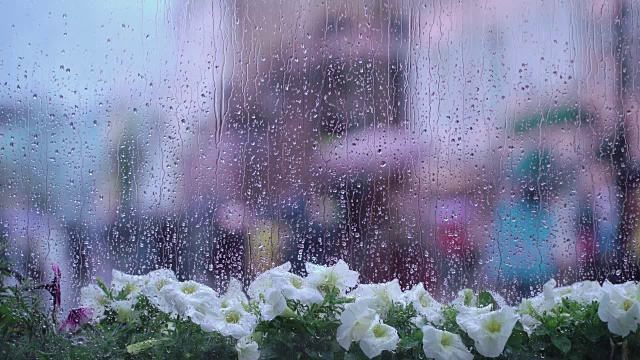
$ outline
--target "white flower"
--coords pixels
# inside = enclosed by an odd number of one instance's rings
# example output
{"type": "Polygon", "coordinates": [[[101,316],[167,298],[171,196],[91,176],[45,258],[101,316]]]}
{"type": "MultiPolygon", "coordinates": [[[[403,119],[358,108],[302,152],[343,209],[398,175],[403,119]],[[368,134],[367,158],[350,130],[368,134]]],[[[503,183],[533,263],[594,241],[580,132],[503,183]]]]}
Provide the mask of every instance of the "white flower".
{"type": "Polygon", "coordinates": [[[187,281],[183,282],[175,282],[163,286],[159,292],[159,296],[164,298],[165,301],[177,311],[177,314],[183,316],[190,316],[194,311],[203,313],[205,308],[219,306],[220,300],[216,292],[212,289],[204,285],[194,281],[187,281]]]}
{"type": "Polygon", "coordinates": [[[318,304],[323,302],[324,298],[318,289],[310,284],[306,279],[291,273],[287,273],[282,276],[284,281],[281,284],[280,282],[282,293],[287,299],[297,300],[303,304],[318,304]]]}
{"type": "Polygon", "coordinates": [[[257,317],[253,314],[247,311],[241,306],[234,306],[229,308],[221,309],[213,313],[206,321],[200,324],[203,331],[208,332],[216,331],[225,336],[231,336],[237,339],[252,334],[258,321],[257,317]]]}
{"type": "Polygon", "coordinates": [[[472,289],[463,289],[458,292],[458,296],[452,301],[452,305],[459,309],[469,307],[478,307],[478,297],[474,293],[472,289]]]}
{"type": "Polygon", "coordinates": [[[541,315],[550,310],[558,303],[559,299],[555,290],[556,282],[551,278],[543,287],[543,292],[529,299],[522,299],[518,311],[521,317],[520,321],[525,331],[530,335],[532,334],[535,328],[541,324],[536,318],[536,316],[541,315]]]}
{"type": "Polygon", "coordinates": [[[268,321],[273,319],[278,316],[283,314],[288,308],[286,301],[286,299],[278,287],[274,287],[273,289],[269,289],[262,297],[263,302],[260,302],[260,312],[262,319],[268,321]]]}
{"type": "Polygon", "coordinates": [[[501,354],[512,331],[514,326],[519,318],[512,307],[504,307],[499,310],[493,311],[475,316],[458,316],[456,320],[458,324],[474,341],[477,351],[482,355],[488,357],[497,357],[501,354]]]}
{"type": "Polygon", "coordinates": [[[539,310],[543,301],[540,299],[543,297],[537,297],[535,298],[527,299],[523,299],[519,307],[518,312],[521,317],[520,321],[523,326],[524,330],[530,335],[532,334],[536,327],[542,323],[534,317],[540,313],[539,310]]]}
{"type": "Polygon", "coordinates": [[[110,306],[117,314],[119,321],[123,323],[135,321],[138,319],[138,314],[133,308],[133,307],[137,301],[136,299],[129,299],[125,300],[121,300],[113,301],[110,306]]]}
{"type": "Polygon", "coordinates": [[[595,281],[581,281],[566,287],[556,288],[556,294],[561,298],[567,298],[583,304],[589,304],[595,301],[599,302],[603,295],[603,290],[601,285],[595,281]]]}
{"type": "Polygon", "coordinates": [[[378,356],[385,350],[391,351],[395,350],[400,339],[395,328],[392,327],[381,322],[377,314],[374,320],[369,327],[360,341],[359,345],[365,355],[370,358],[378,356]]]}
{"type": "Polygon", "coordinates": [[[129,299],[137,297],[141,292],[148,280],[148,277],[143,275],[134,275],[126,274],[113,268],[112,275],[112,279],[111,286],[114,297],[118,297],[122,291],[125,295],[126,293],[126,298],[129,299]]]}
{"type": "Polygon", "coordinates": [[[469,360],[473,359],[472,353],[466,348],[459,335],[437,329],[428,325],[422,328],[423,334],[423,351],[428,358],[433,358],[436,360],[469,360]]]}
{"type": "Polygon", "coordinates": [[[615,334],[623,337],[627,336],[630,332],[635,332],[640,318],[640,304],[638,303],[640,296],[638,286],[632,282],[628,282],[624,284],[614,285],[607,281],[603,285],[604,294],[602,297],[598,310],[598,315],[603,322],[607,322],[609,331],[615,334]]]}
{"type": "Polygon", "coordinates": [[[274,288],[274,279],[279,279],[288,274],[291,268],[291,264],[287,261],[286,263],[259,274],[253,282],[249,286],[248,292],[249,296],[252,300],[258,300],[260,294],[264,294],[268,290],[274,288]]]}
{"type": "Polygon", "coordinates": [[[465,322],[469,320],[477,319],[481,315],[490,313],[492,311],[492,307],[493,306],[489,305],[484,307],[471,307],[461,306],[459,309],[459,313],[456,318],[456,322],[460,323],[461,322],[465,322]]]}
{"type": "Polygon", "coordinates": [[[146,296],[145,292],[149,294],[156,293],[160,291],[164,286],[172,283],[179,282],[175,274],[172,270],[166,269],[158,269],[148,273],[145,285],[143,289],[143,294],[146,296]]]}
{"type": "Polygon", "coordinates": [[[198,298],[193,298],[189,300],[189,304],[184,306],[184,310],[179,315],[188,317],[192,322],[199,325],[204,329],[210,327],[206,324],[212,324],[220,316],[221,306],[221,301],[216,298],[212,298],[208,299],[203,296],[198,298]]]}
{"type": "Polygon", "coordinates": [[[99,320],[104,314],[106,307],[110,304],[110,300],[107,295],[99,286],[95,284],[91,284],[81,289],[81,303],[82,307],[89,308],[93,310],[92,320],[95,321],[99,320]]]}
{"type": "Polygon", "coordinates": [[[339,260],[334,266],[327,267],[308,263],[305,266],[308,274],[307,279],[312,286],[324,293],[331,288],[336,288],[343,295],[345,294],[347,289],[355,287],[357,285],[359,276],[358,272],[350,270],[347,264],[343,260],[339,260]]]}
{"type": "Polygon", "coordinates": [[[148,280],[142,289],[142,294],[148,298],[151,303],[161,311],[165,313],[175,313],[176,309],[169,303],[165,297],[160,295],[162,288],[170,284],[177,283],[178,281],[173,271],[166,269],[161,269],[150,272],[147,276],[148,280]]]}
{"type": "Polygon", "coordinates": [[[576,283],[570,286],[556,288],[557,283],[554,279],[550,279],[547,283],[544,284],[542,293],[528,299],[523,299],[519,307],[518,311],[521,316],[521,322],[525,331],[530,334],[541,324],[535,317],[551,310],[565,299],[573,300],[586,305],[595,301],[599,302],[603,294],[602,288],[598,282],[594,281],[584,281],[576,283]]]}
{"type": "Polygon", "coordinates": [[[411,290],[404,294],[404,297],[408,303],[412,303],[414,308],[425,320],[436,325],[440,325],[444,323],[445,320],[442,314],[442,305],[434,299],[424,287],[422,283],[419,283],[411,290]]]}
{"type": "Polygon", "coordinates": [[[260,313],[263,320],[269,321],[282,314],[287,308],[286,299],[281,290],[287,282],[286,276],[291,266],[289,262],[284,264],[260,274],[249,286],[248,293],[252,300],[256,301],[260,307],[260,313]]]}
{"type": "Polygon", "coordinates": [[[352,292],[348,295],[360,299],[365,299],[369,300],[369,306],[373,308],[380,316],[384,318],[389,310],[393,303],[397,303],[405,305],[405,302],[403,298],[403,293],[397,279],[386,283],[378,284],[368,284],[360,285],[352,292]]]}
{"type": "Polygon", "coordinates": [[[345,306],[345,308],[340,317],[341,324],[337,330],[337,341],[344,349],[348,350],[352,342],[361,340],[369,328],[376,317],[375,311],[369,308],[367,301],[355,301],[357,302],[345,306]]]}
{"type": "Polygon", "coordinates": [[[199,325],[204,332],[218,332],[224,336],[230,336],[239,339],[252,333],[257,323],[257,317],[245,309],[246,304],[231,301],[226,303],[227,307],[222,307],[222,301],[218,299],[210,302],[204,301],[188,308],[185,315],[189,317],[191,321],[199,325]]]}
{"type": "Polygon", "coordinates": [[[238,280],[234,278],[231,278],[228,287],[227,291],[221,300],[221,307],[224,308],[235,306],[239,304],[248,304],[248,299],[242,289],[242,283],[238,280]]]}
{"type": "Polygon", "coordinates": [[[244,336],[237,341],[235,348],[238,354],[238,360],[258,360],[260,356],[260,352],[258,348],[258,344],[252,340],[250,336],[244,336]]]}
{"type": "MultiPolygon", "coordinates": [[[[465,311],[466,308],[476,308],[480,306],[479,299],[480,299],[478,295],[474,293],[472,289],[464,289],[459,291],[458,296],[452,301],[452,305],[461,311],[465,311]]],[[[496,304],[501,308],[506,306],[506,300],[500,295],[491,291],[487,291],[491,296],[496,304]]]]}
{"type": "Polygon", "coordinates": [[[220,301],[206,304],[202,304],[201,308],[195,308],[199,313],[191,312],[191,318],[197,317],[198,321],[193,321],[200,325],[203,331],[210,332],[216,331],[225,336],[230,336],[239,339],[252,333],[258,321],[257,317],[248,311],[248,300],[242,289],[242,284],[236,279],[232,278],[229,284],[227,291],[220,301]]]}

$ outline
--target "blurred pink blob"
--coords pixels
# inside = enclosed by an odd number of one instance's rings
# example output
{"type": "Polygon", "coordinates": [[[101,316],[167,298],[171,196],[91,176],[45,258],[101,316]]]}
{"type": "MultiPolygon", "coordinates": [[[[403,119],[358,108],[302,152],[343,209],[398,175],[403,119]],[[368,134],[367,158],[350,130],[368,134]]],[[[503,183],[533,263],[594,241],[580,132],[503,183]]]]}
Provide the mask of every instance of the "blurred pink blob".
{"type": "Polygon", "coordinates": [[[93,310],[89,308],[77,308],[71,309],[67,318],[65,322],[59,328],[58,332],[72,331],[72,332],[77,330],[84,325],[90,322],[93,315],[93,310]]]}

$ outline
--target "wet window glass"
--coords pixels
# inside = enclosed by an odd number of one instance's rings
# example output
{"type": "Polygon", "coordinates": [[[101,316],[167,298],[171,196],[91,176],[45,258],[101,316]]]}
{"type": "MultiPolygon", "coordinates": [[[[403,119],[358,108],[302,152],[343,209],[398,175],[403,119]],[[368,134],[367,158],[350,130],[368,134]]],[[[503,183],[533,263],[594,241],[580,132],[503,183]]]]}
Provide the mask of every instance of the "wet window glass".
{"type": "Polygon", "coordinates": [[[159,268],[172,269],[180,280],[195,280],[221,292],[233,277],[248,285],[259,273],[289,261],[294,272],[305,273],[305,262],[331,266],[341,259],[359,272],[361,283],[398,280],[404,290],[421,282],[437,299],[451,299],[463,287],[495,290],[511,302],[538,292],[551,277],[563,285],[583,280],[619,281],[638,279],[640,172],[640,9],[634,1],[372,1],[279,1],[111,0],[96,3],[82,1],[2,2],[0,12],[0,235],[8,246],[3,255],[23,274],[46,283],[53,262],[62,269],[62,307],[71,308],[83,287],[99,278],[111,280],[113,268],[137,275],[159,268]]]}

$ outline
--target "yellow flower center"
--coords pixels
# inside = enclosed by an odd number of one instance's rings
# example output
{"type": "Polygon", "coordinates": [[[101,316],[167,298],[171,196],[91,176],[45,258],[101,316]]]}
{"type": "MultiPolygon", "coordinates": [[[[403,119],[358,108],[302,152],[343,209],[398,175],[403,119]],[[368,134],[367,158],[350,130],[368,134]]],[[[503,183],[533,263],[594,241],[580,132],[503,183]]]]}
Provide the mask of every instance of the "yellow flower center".
{"type": "Polygon", "coordinates": [[[159,280],[156,285],[158,291],[159,291],[165,286],[169,284],[169,281],[162,279],[164,280],[159,280]]]}
{"type": "Polygon", "coordinates": [[[126,294],[130,294],[135,292],[140,288],[136,285],[131,283],[127,283],[123,289],[126,294]]]}
{"type": "Polygon", "coordinates": [[[225,318],[225,322],[235,324],[239,323],[241,317],[239,313],[236,311],[230,311],[226,314],[225,318]]]}
{"type": "Polygon", "coordinates": [[[419,299],[420,304],[424,307],[429,307],[431,304],[431,300],[427,294],[424,294],[420,296],[419,299]]]}
{"type": "Polygon", "coordinates": [[[497,321],[493,319],[490,319],[488,323],[485,326],[486,329],[491,333],[498,333],[501,331],[501,327],[502,325],[497,321]]]}
{"type": "Polygon", "coordinates": [[[188,295],[191,294],[195,293],[197,290],[197,288],[195,284],[192,284],[191,283],[183,285],[181,289],[183,293],[188,294],[188,295]]]}
{"type": "Polygon", "coordinates": [[[108,297],[106,296],[99,296],[98,299],[98,303],[101,305],[105,306],[110,304],[110,301],[108,297]]]}
{"type": "Polygon", "coordinates": [[[302,281],[300,279],[291,277],[291,284],[297,289],[301,289],[302,287],[302,281]]]}
{"type": "Polygon", "coordinates": [[[325,285],[329,288],[335,288],[337,284],[338,280],[338,276],[332,271],[326,276],[325,281],[325,285]]]}
{"type": "Polygon", "coordinates": [[[443,333],[442,336],[441,343],[443,347],[448,347],[452,345],[453,343],[453,338],[452,334],[447,333],[443,333]]]}
{"type": "Polygon", "coordinates": [[[385,327],[380,324],[376,324],[373,329],[373,333],[376,338],[380,338],[385,336],[387,332],[385,327]]]}
{"type": "Polygon", "coordinates": [[[625,312],[629,310],[634,304],[635,302],[631,300],[627,299],[625,299],[623,303],[623,308],[625,312]]]}

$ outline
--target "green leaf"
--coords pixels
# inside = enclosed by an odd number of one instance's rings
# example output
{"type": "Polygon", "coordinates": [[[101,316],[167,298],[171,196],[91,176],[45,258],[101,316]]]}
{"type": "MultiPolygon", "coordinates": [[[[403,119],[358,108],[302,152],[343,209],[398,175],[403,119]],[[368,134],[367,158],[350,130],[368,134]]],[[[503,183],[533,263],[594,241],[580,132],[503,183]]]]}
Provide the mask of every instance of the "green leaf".
{"type": "Polygon", "coordinates": [[[522,325],[518,322],[514,328],[507,342],[506,347],[518,351],[522,351],[526,349],[526,343],[528,343],[528,336],[526,332],[522,329],[522,325]],[[519,329],[518,327],[519,324],[519,329]]]}
{"type": "Polygon", "coordinates": [[[99,278],[96,280],[97,284],[111,300],[113,300],[113,296],[111,292],[108,288],[104,282],[101,278],[99,278]]]}
{"type": "Polygon", "coordinates": [[[602,327],[596,326],[586,326],[582,331],[585,337],[590,341],[594,343],[598,341],[602,336],[606,335],[606,333],[604,332],[602,327]]]}
{"type": "Polygon", "coordinates": [[[399,342],[398,347],[399,349],[406,350],[411,349],[415,347],[420,345],[422,343],[421,339],[416,339],[416,338],[412,336],[413,337],[404,338],[399,342]]]}
{"type": "Polygon", "coordinates": [[[334,358],[333,354],[332,354],[328,352],[320,352],[307,349],[305,349],[305,353],[312,359],[317,360],[333,360],[334,358]]]}
{"type": "Polygon", "coordinates": [[[496,303],[493,297],[489,292],[485,291],[484,291],[479,294],[478,298],[478,302],[480,307],[484,307],[490,305],[495,309],[496,307],[496,303]]]}
{"type": "Polygon", "coordinates": [[[561,336],[551,336],[551,340],[555,347],[559,349],[562,353],[567,354],[571,349],[571,342],[567,337],[561,336]]]}

